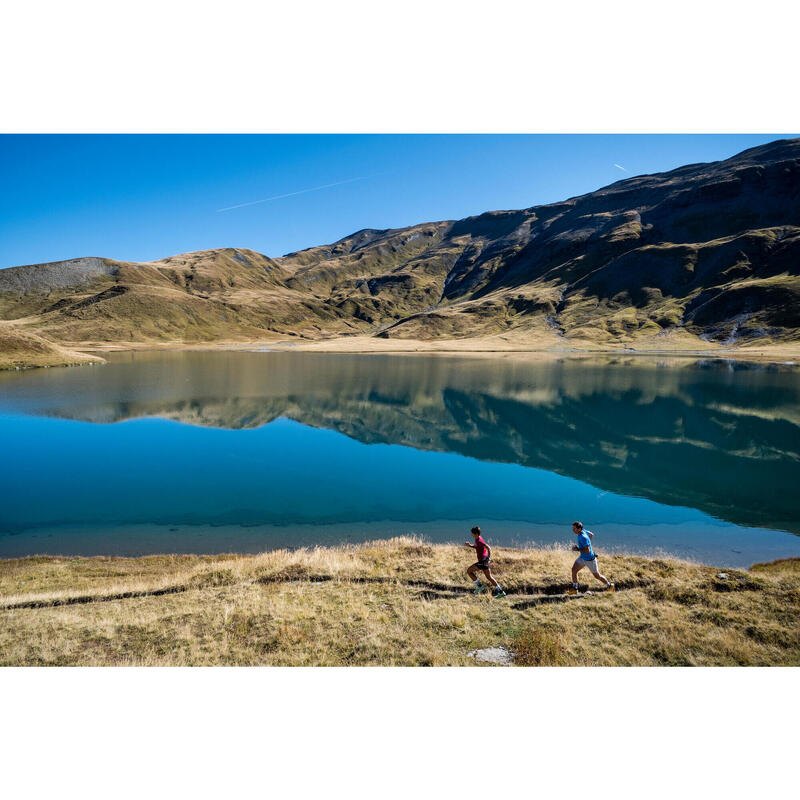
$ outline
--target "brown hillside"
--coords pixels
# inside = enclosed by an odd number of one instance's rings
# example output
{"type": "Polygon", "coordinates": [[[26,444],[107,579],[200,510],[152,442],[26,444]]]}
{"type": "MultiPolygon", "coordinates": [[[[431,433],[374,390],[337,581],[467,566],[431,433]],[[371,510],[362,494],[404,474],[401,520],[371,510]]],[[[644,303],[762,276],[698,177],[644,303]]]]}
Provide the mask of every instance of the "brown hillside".
{"type": "Polygon", "coordinates": [[[563,202],[516,211],[497,211],[462,220],[428,223],[397,230],[362,230],[335,243],[273,259],[250,250],[229,248],[184,254],[145,264],[90,258],[0,270],[0,316],[58,343],[204,342],[292,336],[314,339],[347,335],[422,340],[505,336],[522,345],[629,346],[645,341],[690,341],[699,346],[800,341],[800,140],[785,140],[748,150],[726,161],[688,166],[662,174],[635,177],[563,202]]]}

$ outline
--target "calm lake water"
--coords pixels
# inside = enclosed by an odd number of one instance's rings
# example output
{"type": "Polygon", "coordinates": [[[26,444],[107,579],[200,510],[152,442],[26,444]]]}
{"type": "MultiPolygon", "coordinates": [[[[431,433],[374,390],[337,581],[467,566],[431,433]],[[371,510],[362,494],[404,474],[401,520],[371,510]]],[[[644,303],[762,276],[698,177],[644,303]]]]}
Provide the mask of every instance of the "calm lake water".
{"type": "Polygon", "coordinates": [[[0,373],[0,558],[38,553],[135,555],[158,552],[255,552],[278,547],[363,540],[416,532],[433,541],[463,541],[471,524],[480,524],[491,543],[571,545],[570,522],[579,518],[594,532],[597,551],[666,552],[728,567],[800,554],[800,370],[791,366],[641,357],[539,361],[511,356],[477,358],[252,352],[117,353],[103,366],[0,373]]]}

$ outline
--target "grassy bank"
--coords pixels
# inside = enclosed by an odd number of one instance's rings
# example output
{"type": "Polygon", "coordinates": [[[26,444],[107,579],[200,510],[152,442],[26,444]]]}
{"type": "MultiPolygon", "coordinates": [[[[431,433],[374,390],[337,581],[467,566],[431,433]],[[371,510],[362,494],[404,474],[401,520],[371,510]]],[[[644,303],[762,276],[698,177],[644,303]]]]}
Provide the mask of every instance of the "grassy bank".
{"type": "Polygon", "coordinates": [[[602,555],[601,569],[618,585],[613,595],[600,591],[576,599],[563,596],[573,556],[569,551],[494,549],[497,574],[509,596],[499,600],[472,595],[464,571],[472,555],[463,547],[428,544],[409,537],[351,547],[275,551],[254,556],[156,556],[131,559],[38,557],[0,561],[0,664],[13,665],[475,665],[471,650],[503,646],[520,665],[800,665],[800,558],[755,566],[746,571],[721,570],[669,559],[602,555]]]}
{"type": "Polygon", "coordinates": [[[67,366],[94,363],[102,363],[103,359],[100,357],[70,349],[48,340],[30,331],[26,331],[11,323],[0,321],[0,369],[25,369],[35,367],[67,366]]]}

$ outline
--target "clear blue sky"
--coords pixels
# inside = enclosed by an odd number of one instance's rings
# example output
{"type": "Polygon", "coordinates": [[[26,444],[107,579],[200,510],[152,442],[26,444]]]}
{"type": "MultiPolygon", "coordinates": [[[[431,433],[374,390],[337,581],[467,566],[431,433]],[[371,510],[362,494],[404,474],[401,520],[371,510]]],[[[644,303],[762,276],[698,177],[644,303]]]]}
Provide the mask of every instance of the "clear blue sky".
{"type": "Polygon", "coordinates": [[[187,251],[218,247],[248,247],[272,256],[332,241],[362,228],[389,228],[442,219],[455,219],[495,209],[513,209],[562,200],[634,175],[666,170],[688,163],[724,159],[744,149],[788,135],[262,135],[0,135],[0,267],[93,255],[140,262],[187,251]]]}

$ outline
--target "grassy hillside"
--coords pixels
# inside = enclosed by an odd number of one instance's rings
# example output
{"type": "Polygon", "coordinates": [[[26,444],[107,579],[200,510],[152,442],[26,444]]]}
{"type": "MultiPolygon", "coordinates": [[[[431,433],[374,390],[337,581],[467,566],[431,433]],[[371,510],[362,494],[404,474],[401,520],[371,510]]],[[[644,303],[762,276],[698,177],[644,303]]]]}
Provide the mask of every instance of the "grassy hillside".
{"type": "Polygon", "coordinates": [[[509,594],[501,600],[472,595],[463,569],[472,561],[465,547],[433,546],[409,537],[358,546],[275,551],[256,556],[157,556],[134,559],[37,557],[0,561],[0,663],[7,665],[475,665],[471,651],[502,646],[518,665],[800,665],[800,559],[755,566],[748,571],[719,570],[670,559],[601,555],[602,570],[616,583],[617,591],[569,598],[563,595],[573,554],[567,551],[495,548],[496,573],[509,594]]]}
{"type": "Polygon", "coordinates": [[[65,348],[34,333],[0,321],[0,369],[19,369],[33,366],[48,367],[102,362],[101,358],[65,348]]]}
{"type": "Polygon", "coordinates": [[[185,254],[143,264],[92,258],[0,270],[0,319],[12,320],[50,341],[75,346],[265,340],[290,337],[308,341],[361,337],[405,341],[493,341],[497,347],[700,349],[737,345],[800,345],[800,140],[785,140],[746,151],[726,161],[686,166],[666,173],[635,177],[563,202],[515,211],[496,211],[458,221],[433,222],[395,230],[362,230],[335,243],[273,259],[248,249],[220,249],[185,254]]]}

